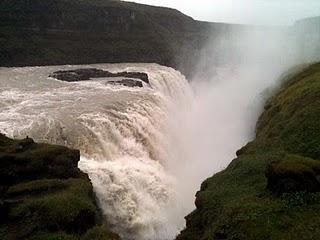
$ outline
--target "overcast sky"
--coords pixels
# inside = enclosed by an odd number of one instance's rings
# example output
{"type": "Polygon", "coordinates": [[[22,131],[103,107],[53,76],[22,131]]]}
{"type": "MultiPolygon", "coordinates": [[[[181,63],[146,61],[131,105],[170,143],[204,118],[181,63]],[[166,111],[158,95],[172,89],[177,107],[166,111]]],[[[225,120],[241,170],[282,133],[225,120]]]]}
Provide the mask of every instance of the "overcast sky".
{"type": "Polygon", "coordinates": [[[320,0],[128,0],[131,1],[152,5],[161,6],[165,6],[175,8],[192,17],[199,20],[222,22],[259,24],[282,25],[288,25],[299,19],[312,16],[320,16],[320,0]]]}

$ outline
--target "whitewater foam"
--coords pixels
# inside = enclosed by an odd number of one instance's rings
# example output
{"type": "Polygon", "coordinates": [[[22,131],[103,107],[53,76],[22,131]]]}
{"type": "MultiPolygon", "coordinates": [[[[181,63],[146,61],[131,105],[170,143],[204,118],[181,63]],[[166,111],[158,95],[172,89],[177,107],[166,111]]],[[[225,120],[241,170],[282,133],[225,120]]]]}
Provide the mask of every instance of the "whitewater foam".
{"type": "Polygon", "coordinates": [[[151,87],[137,88],[131,88],[104,84],[105,79],[95,80],[73,83],[58,81],[48,77],[53,71],[80,68],[79,66],[30,67],[22,68],[1,68],[0,73],[0,131],[12,137],[22,138],[28,135],[38,141],[64,145],[81,150],[80,168],[89,174],[101,209],[111,227],[125,239],[150,239],[154,240],[173,239],[179,230],[185,226],[183,217],[190,209],[184,208],[181,197],[177,191],[175,178],[169,173],[167,166],[170,162],[175,161],[172,149],[175,140],[171,136],[169,115],[170,117],[183,108],[188,108],[192,98],[192,94],[188,84],[184,77],[175,70],[154,64],[101,64],[80,67],[94,67],[114,72],[129,71],[146,72],[149,76],[151,87]]]}
{"type": "Polygon", "coordinates": [[[194,195],[205,178],[225,167],[235,156],[236,151],[254,136],[254,124],[262,108],[263,98],[260,94],[266,88],[274,84],[277,74],[253,74],[253,68],[217,69],[218,76],[212,76],[212,82],[195,81],[192,92],[190,85],[181,74],[173,69],[153,64],[100,64],[94,65],[14,68],[0,68],[0,131],[12,137],[22,138],[28,135],[37,141],[63,145],[81,150],[80,169],[89,174],[99,203],[109,226],[125,240],[172,240],[185,224],[184,217],[194,209],[194,195]],[[149,76],[150,86],[146,85],[142,88],[132,88],[121,86],[111,86],[105,83],[109,79],[98,79],[87,81],[70,83],[56,80],[48,77],[53,71],[75,69],[93,67],[115,72],[129,71],[146,72],[149,76]]]}

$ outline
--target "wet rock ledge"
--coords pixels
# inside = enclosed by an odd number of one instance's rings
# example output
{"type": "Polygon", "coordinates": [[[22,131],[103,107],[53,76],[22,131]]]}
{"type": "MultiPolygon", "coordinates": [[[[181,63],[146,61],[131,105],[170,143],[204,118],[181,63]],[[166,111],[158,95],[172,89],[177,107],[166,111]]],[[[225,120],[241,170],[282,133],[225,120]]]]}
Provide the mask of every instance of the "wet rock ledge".
{"type": "Polygon", "coordinates": [[[108,81],[107,84],[116,85],[121,85],[129,87],[143,87],[143,82],[149,85],[149,79],[147,73],[137,72],[123,72],[113,73],[99,69],[95,68],[87,68],[83,69],[79,69],[62,71],[57,71],[48,76],[60,80],[70,82],[85,81],[90,80],[96,78],[119,78],[123,77],[123,79],[116,81],[108,81]]]}
{"type": "Polygon", "coordinates": [[[69,149],[65,147],[45,144],[37,144],[32,139],[28,138],[21,140],[12,140],[1,134],[0,135],[0,239],[4,240],[35,239],[52,239],[85,240],[89,239],[110,240],[116,240],[120,239],[117,235],[109,231],[107,227],[102,224],[101,214],[97,206],[91,183],[87,175],[80,171],[77,166],[80,158],[80,154],[78,150],[69,149]]]}

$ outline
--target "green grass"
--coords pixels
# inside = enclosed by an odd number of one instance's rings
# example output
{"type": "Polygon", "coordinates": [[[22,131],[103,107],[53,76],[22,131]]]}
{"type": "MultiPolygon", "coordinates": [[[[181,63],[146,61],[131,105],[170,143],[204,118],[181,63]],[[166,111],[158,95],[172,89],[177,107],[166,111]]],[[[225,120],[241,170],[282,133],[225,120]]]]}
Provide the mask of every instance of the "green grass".
{"type": "Polygon", "coordinates": [[[288,80],[276,95],[268,101],[265,112],[261,116],[258,122],[257,129],[257,135],[256,144],[270,146],[280,146],[289,152],[298,154],[316,159],[320,159],[320,126],[319,122],[320,110],[320,64],[315,64],[288,80]]]}
{"type": "Polygon", "coordinates": [[[12,140],[0,134],[0,235],[0,240],[18,240],[22,239],[37,240],[43,239],[62,240],[73,240],[89,239],[114,240],[119,239],[118,236],[110,232],[107,226],[101,226],[101,213],[97,207],[91,183],[87,175],[83,173],[78,169],[77,164],[80,158],[79,151],[70,149],[60,146],[34,143],[33,139],[12,140]]]}
{"type": "Polygon", "coordinates": [[[65,147],[45,144],[35,144],[32,139],[15,140],[15,141],[9,139],[2,135],[1,134],[0,139],[2,143],[0,146],[0,178],[1,184],[8,185],[23,181],[47,178],[55,178],[86,177],[77,167],[77,162],[78,164],[80,154],[78,150],[69,149],[65,147]]]}
{"type": "Polygon", "coordinates": [[[187,228],[179,235],[177,239],[196,239],[200,240],[219,239],[273,240],[288,239],[292,240],[309,239],[320,239],[320,231],[318,227],[320,223],[320,187],[309,189],[313,179],[318,182],[315,177],[319,175],[320,163],[320,64],[315,64],[286,79],[282,86],[267,103],[264,112],[258,121],[256,139],[238,152],[238,156],[226,169],[203,182],[201,189],[197,194],[196,203],[197,209],[187,217],[187,228]],[[283,184],[280,193],[269,185],[279,182],[283,184]],[[293,182],[301,188],[291,189],[286,193],[288,184],[293,182]]]}
{"type": "Polygon", "coordinates": [[[43,192],[49,192],[63,189],[67,187],[67,185],[65,181],[58,179],[44,179],[42,180],[38,180],[17,184],[10,187],[8,189],[6,194],[11,197],[14,197],[29,194],[40,194],[43,192]]]}
{"type": "MultiPolygon", "coordinates": [[[[63,181],[66,187],[57,191],[51,192],[50,191],[40,195],[28,194],[25,195],[21,204],[17,204],[10,209],[9,218],[14,220],[24,225],[27,218],[32,219],[32,222],[29,227],[31,229],[40,230],[47,229],[57,231],[61,231],[82,233],[95,224],[96,208],[92,200],[92,188],[90,183],[81,179],[71,179],[63,181]]],[[[42,183],[38,181],[34,182],[28,182],[29,186],[34,184],[33,188],[38,187],[37,185],[42,185],[42,183]]]]}

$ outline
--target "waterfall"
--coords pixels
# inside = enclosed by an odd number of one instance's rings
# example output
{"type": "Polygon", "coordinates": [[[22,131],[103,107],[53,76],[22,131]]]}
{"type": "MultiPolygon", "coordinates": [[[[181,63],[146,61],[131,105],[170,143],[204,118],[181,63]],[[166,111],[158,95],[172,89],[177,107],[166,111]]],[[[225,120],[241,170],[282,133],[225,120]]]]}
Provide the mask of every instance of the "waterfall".
{"type": "Polygon", "coordinates": [[[113,229],[125,239],[154,240],[173,239],[179,230],[185,226],[183,216],[191,209],[187,209],[182,205],[183,200],[176,188],[177,181],[173,173],[167,170],[170,163],[177,160],[174,151],[176,137],[171,127],[172,117],[181,111],[189,108],[192,101],[192,92],[186,79],[178,72],[173,69],[153,64],[96,64],[98,65],[9,68],[0,68],[0,131],[11,137],[22,138],[28,136],[33,138],[37,141],[63,145],[81,150],[81,158],[79,165],[80,169],[87,173],[91,180],[100,206],[107,221],[113,229]],[[111,86],[106,83],[107,79],[97,79],[86,81],[69,83],[56,80],[48,77],[53,72],[57,70],[67,70],[88,67],[95,67],[113,72],[128,71],[144,72],[148,74],[150,83],[142,88],[132,88],[121,86],[111,86]]]}

